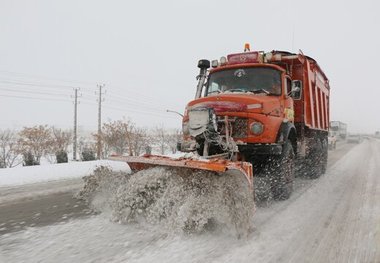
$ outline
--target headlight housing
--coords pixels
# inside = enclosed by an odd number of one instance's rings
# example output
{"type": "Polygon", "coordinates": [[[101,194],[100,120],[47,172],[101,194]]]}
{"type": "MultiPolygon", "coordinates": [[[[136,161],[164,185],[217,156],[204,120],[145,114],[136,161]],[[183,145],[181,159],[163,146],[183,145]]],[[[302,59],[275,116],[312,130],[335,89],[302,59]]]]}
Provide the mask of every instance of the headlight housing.
{"type": "Polygon", "coordinates": [[[255,135],[259,135],[263,133],[264,129],[264,125],[262,123],[258,122],[253,122],[250,127],[250,129],[251,133],[255,135]]]}

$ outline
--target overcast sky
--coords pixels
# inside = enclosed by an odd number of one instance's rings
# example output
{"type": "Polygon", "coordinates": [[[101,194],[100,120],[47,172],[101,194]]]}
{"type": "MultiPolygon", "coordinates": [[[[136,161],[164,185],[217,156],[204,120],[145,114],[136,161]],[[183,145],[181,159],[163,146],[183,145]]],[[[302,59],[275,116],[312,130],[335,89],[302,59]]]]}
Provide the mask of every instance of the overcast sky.
{"type": "Polygon", "coordinates": [[[296,52],[300,49],[306,54],[316,59],[330,80],[331,90],[331,120],[339,120],[348,123],[350,132],[373,132],[380,129],[380,87],[379,83],[380,43],[380,3],[374,0],[350,1],[283,1],[241,1],[204,0],[178,1],[163,0],[159,1],[102,1],[88,0],[36,1],[0,0],[0,128],[19,128],[26,125],[45,124],[71,128],[73,124],[73,87],[80,87],[82,96],[78,108],[78,125],[84,129],[96,129],[97,122],[96,85],[104,82],[106,91],[103,112],[103,121],[114,120],[126,117],[143,126],[163,125],[174,128],[181,128],[181,118],[174,113],[167,113],[166,109],[183,112],[186,103],[193,98],[195,92],[198,58],[216,59],[229,53],[242,52],[245,42],[251,43],[251,49],[268,51],[275,50],[287,50],[296,52]]]}

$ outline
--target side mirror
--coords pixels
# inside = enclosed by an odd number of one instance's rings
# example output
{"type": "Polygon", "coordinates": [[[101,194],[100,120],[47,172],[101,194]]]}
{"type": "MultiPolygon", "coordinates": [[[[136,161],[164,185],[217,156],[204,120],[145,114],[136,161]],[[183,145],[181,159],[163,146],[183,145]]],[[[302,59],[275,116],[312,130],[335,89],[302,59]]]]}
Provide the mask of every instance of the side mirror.
{"type": "Polygon", "coordinates": [[[294,99],[301,99],[302,91],[302,81],[298,80],[293,80],[292,83],[291,95],[293,98],[294,99]]]}

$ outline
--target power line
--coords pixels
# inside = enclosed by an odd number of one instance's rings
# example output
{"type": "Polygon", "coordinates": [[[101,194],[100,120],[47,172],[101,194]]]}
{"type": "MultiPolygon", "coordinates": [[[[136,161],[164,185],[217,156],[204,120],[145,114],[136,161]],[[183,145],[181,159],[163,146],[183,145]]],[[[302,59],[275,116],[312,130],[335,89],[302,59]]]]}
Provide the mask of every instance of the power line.
{"type": "MultiPolygon", "coordinates": [[[[54,83],[31,82],[30,80],[23,80],[5,79],[1,79],[0,77],[0,82],[1,84],[9,86],[9,85],[16,86],[26,86],[43,88],[54,89],[60,89],[58,90],[67,89],[72,89],[77,87],[80,85],[65,85],[54,83]]],[[[94,89],[86,87],[88,88],[84,88],[92,91],[94,89]]]]}
{"type": "Polygon", "coordinates": [[[145,98],[139,96],[137,97],[127,97],[120,95],[115,94],[112,90],[107,94],[107,96],[110,101],[118,102],[123,104],[127,103],[126,102],[135,104],[139,106],[142,106],[140,105],[145,104],[144,107],[153,109],[154,110],[160,110],[165,111],[167,107],[167,105],[160,105],[156,104],[157,100],[158,99],[151,100],[143,99],[145,98]]]}
{"type": "MultiPolygon", "coordinates": [[[[104,107],[111,109],[116,109],[116,110],[132,112],[152,115],[164,117],[164,114],[159,114],[160,111],[165,112],[164,107],[161,108],[155,107],[144,106],[140,109],[135,107],[143,104],[140,102],[130,100],[128,104],[133,104],[137,106],[131,106],[127,104],[127,105],[121,101],[120,102],[114,99],[110,99],[110,102],[118,103],[123,105],[122,108],[113,106],[104,105],[104,107]]],[[[68,101],[68,100],[56,98],[47,98],[32,96],[34,97],[28,96],[23,96],[13,95],[3,94],[2,97],[16,98],[25,99],[37,100],[54,101],[68,101]]],[[[42,92],[31,92],[27,91],[27,93],[31,93],[32,94],[37,93],[41,95],[48,95],[50,96],[59,95],[57,94],[42,92]]],[[[85,98],[82,97],[82,101],[84,99],[87,103],[84,104],[92,104],[92,100],[85,98]]],[[[68,96],[65,94],[58,94],[61,96],[68,96]]],[[[20,91],[16,91],[14,92],[18,92],[20,91]]],[[[95,103],[94,101],[93,106],[95,103]]]]}
{"type": "Polygon", "coordinates": [[[113,104],[117,104],[125,106],[125,105],[129,105],[134,108],[141,108],[153,111],[165,111],[165,109],[162,105],[162,107],[158,107],[152,106],[148,103],[141,102],[137,101],[129,100],[121,100],[109,99],[109,101],[113,104]]]}
{"type": "MultiPolygon", "coordinates": [[[[0,95],[2,97],[33,100],[50,101],[55,101],[68,102],[69,100],[63,98],[70,94],[58,93],[58,90],[62,91],[73,88],[77,90],[77,86],[71,85],[52,83],[46,83],[46,81],[41,81],[42,78],[57,81],[69,83],[87,83],[83,86],[94,85],[90,82],[60,80],[38,76],[30,77],[34,79],[38,78],[38,83],[25,77],[26,73],[19,73],[0,70],[0,72],[5,72],[14,75],[10,77],[8,76],[5,77],[0,74],[0,87],[0,91],[5,91],[13,93],[23,93],[26,95],[16,95],[6,94],[0,95]],[[35,87],[32,89],[28,89],[19,87],[17,86],[24,86],[35,87]],[[49,98],[38,96],[28,96],[31,95],[37,95],[50,96],[54,98],[49,98]],[[57,89],[57,93],[53,92],[50,92],[50,89],[57,89]],[[14,89],[9,89],[9,85],[17,87],[14,89]],[[1,85],[6,85],[3,88],[1,85]]],[[[156,99],[136,91],[128,89],[127,93],[138,94],[140,95],[128,97],[112,91],[109,95],[109,101],[112,103],[122,105],[121,107],[102,105],[103,100],[101,92],[101,88],[99,88],[98,111],[98,131],[101,135],[101,126],[99,131],[99,123],[101,123],[101,114],[102,106],[109,109],[121,111],[128,113],[135,113],[174,119],[172,116],[168,116],[165,112],[167,105],[163,106],[155,104],[157,101],[156,99]]],[[[93,94],[93,89],[86,87],[84,91],[85,97],[81,98],[88,102],[87,104],[92,104],[91,98],[92,99],[96,98],[93,94]]]]}
{"type": "MultiPolygon", "coordinates": [[[[146,115],[153,116],[161,117],[174,119],[174,117],[166,113],[160,114],[159,112],[155,111],[142,111],[134,109],[121,108],[112,106],[104,106],[102,107],[114,110],[122,111],[127,113],[130,112],[142,114],[146,115]]],[[[176,117],[175,119],[177,119],[176,117]]]]}
{"type": "MultiPolygon", "coordinates": [[[[73,83],[69,85],[55,84],[56,86],[60,86],[64,87],[73,88],[81,86],[82,91],[84,86],[88,87],[92,87],[96,86],[96,81],[80,80],[67,79],[47,76],[42,75],[38,75],[22,72],[18,72],[6,70],[0,70],[0,77],[15,78],[19,78],[19,81],[25,81],[30,82],[31,79],[35,80],[50,81],[58,82],[73,83]]],[[[123,85],[112,83],[106,83],[110,90],[112,90],[112,87],[123,90],[127,89],[128,91],[139,95],[140,96],[148,98],[152,100],[157,99],[148,95],[143,93],[127,87],[123,85]]],[[[115,94],[118,96],[121,94],[115,94]]]]}
{"type": "MultiPolygon", "coordinates": [[[[21,81],[25,81],[30,82],[30,79],[34,79],[43,80],[56,81],[76,84],[75,86],[71,85],[53,84],[56,86],[58,86],[70,88],[74,88],[80,85],[83,89],[83,86],[95,86],[96,82],[85,81],[79,80],[73,81],[75,80],[67,80],[58,78],[54,78],[43,76],[38,76],[30,74],[24,73],[20,73],[8,71],[0,70],[0,75],[2,72],[12,76],[12,78],[19,78],[19,79],[15,81],[20,81],[20,77],[21,77],[21,81]]],[[[124,86],[115,85],[111,84],[111,87],[116,87],[116,88],[125,90],[126,89],[130,92],[137,94],[140,96],[148,98],[154,100],[155,98],[148,96],[146,96],[146,94],[141,93],[124,86]]],[[[41,85],[39,84],[31,84],[34,85],[41,85]]],[[[10,77],[6,76],[4,76],[8,78],[10,77]]],[[[15,80],[10,80],[13,81],[15,80]]]]}
{"type": "MultiPolygon", "coordinates": [[[[39,76],[37,77],[33,75],[22,73],[18,73],[6,71],[0,71],[0,73],[3,72],[11,73],[13,75],[10,80],[8,76],[5,76],[9,79],[4,79],[4,76],[0,76],[3,78],[0,82],[8,84],[16,85],[33,86],[37,87],[58,88],[71,88],[69,89],[75,88],[78,86],[81,86],[82,90],[83,90],[83,86],[95,86],[95,82],[73,81],[59,79],[44,77],[39,76]],[[18,76],[16,80],[14,74],[19,75],[23,75],[32,76],[33,79],[39,78],[39,82],[41,78],[49,80],[65,82],[70,83],[74,83],[77,85],[66,85],[53,83],[47,83],[43,79],[43,82],[36,83],[27,78],[18,76]],[[83,85],[84,82],[87,85],[83,85]],[[81,83],[80,85],[77,83],[81,83]]],[[[115,85],[111,85],[111,87],[115,87],[119,89],[128,90],[128,94],[129,93],[137,94],[135,95],[140,98],[144,98],[151,103],[157,99],[147,95],[143,93],[139,92],[134,89],[131,89],[127,87],[123,87],[115,85]]],[[[125,97],[119,93],[114,93],[116,97],[125,97]]],[[[91,88],[87,87],[85,89],[91,90],[91,88]]]]}
{"type": "MultiPolygon", "coordinates": [[[[134,112],[132,113],[137,113],[152,116],[163,117],[173,119],[178,119],[171,115],[166,113],[166,110],[158,110],[160,111],[154,110],[145,110],[145,108],[141,110],[137,109],[133,106],[129,106],[128,104],[123,104],[123,106],[121,107],[110,106],[108,105],[102,104],[102,108],[104,108],[119,111],[127,113],[134,112]],[[160,113],[161,111],[162,113],[162,114],[160,113]]],[[[84,103],[83,101],[83,104],[88,105],[98,105],[98,103],[96,103],[87,99],[86,98],[84,103]]]]}
{"type": "MultiPolygon", "coordinates": [[[[120,102],[114,99],[106,99],[113,104],[117,103],[123,106],[120,107],[107,105],[102,103],[102,109],[104,106],[104,108],[116,110],[126,112],[131,112],[140,113],[148,115],[153,115],[161,117],[168,117],[168,115],[166,112],[166,108],[162,107],[163,108],[144,106],[143,104],[141,108],[135,106],[141,106],[142,102],[133,102],[135,101],[130,102],[123,100],[122,102],[120,99],[120,102]],[[164,113],[162,114],[158,113],[160,112],[164,113]],[[130,105],[130,104],[134,104],[135,105],[130,105]]],[[[92,105],[98,105],[98,103],[96,103],[89,99],[83,97],[82,100],[84,100],[83,104],[92,105]]],[[[107,96],[108,98],[109,94],[107,91],[107,96]]],[[[97,101],[99,100],[98,98],[97,101]]]]}
{"type": "MultiPolygon", "coordinates": [[[[149,96],[147,96],[147,95],[137,91],[134,89],[132,90],[128,88],[123,88],[123,90],[127,90],[129,94],[130,93],[133,93],[137,95],[137,97],[145,98],[149,100],[154,101],[156,100],[156,98],[149,96]]],[[[120,97],[124,97],[125,99],[125,95],[121,94],[116,92],[116,93],[111,89],[112,87],[112,85],[109,89],[115,96],[120,97]]],[[[118,87],[119,89],[122,87],[118,87]]],[[[113,86],[116,87],[118,86],[113,86]]]]}
{"type": "Polygon", "coordinates": [[[0,80],[1,83],[10,84],[19,85],[32,86],[45,87],[49,87],[66,88],[75,88],[75,86],[61,85],[53,84],[39,83],[21,82],[16,81],[0,80]]]}
{"type": "Polygon", "coordinates": [[[10,95],[0,95],[2,97],[16,98],[25,99],[39,100],[54,101],[58,101],[69,102],[69,100],[60,99],[50,98],[31,97],[22,96],[10,95]]]}
{"type": "Polygon", "coordinates": [[[65,82],[70,83],[81,84],[81,86],[85,85],[89,85],[93,86],[96,85],[96,82],[87,81],[79,80],[70,80],[59,78],[55,78],[44,76],[39,75],[35,75],[27,73],[17,72],[4,70],[0,70],[0,74],[1,73],[9,75],[17,75],[22,78],[37,79],[43,79],[53,81],[65,82]]]}
{"type": "Polygon", "coordinates": [[[18,89],[12,89],[4,88],[0,87],[0,90],[5,91],[13,92],[18,93],[25,93],[36,94],[52,96],[68,96],[68,94],[56,93],[43,92],[37,91],[22,90],[18,89]]]}
{"type": "MultiPolygon", "coordinates": [[[[17,86],[26,86],[42,88],[53,89],[60,89],[58,90],[75,88],[78,86],[64,85],[59,84],[41,83],[37,83],[21,81],[8,80],[0,79],[0,84],[4,84],[5,85],[7,84],[17,86]]],[[[132,93],[139,94],[135,96],[140,99],[134,100],[128,98],[123,95],[117,93],[111,92],[113,93],[109,95],[112,97],[119,99],[121,98],[125,100],[130,100],[135,101],[138,103],[154,104],[155,103],[155,99],[149,96],[143,95],[140,93],[133,91],[128,90],[129,93],[132,93]]],[[[87,93],[91,96],[92,96],[93,89],[89,88],[83,88],[88,90],[81,91],[87,93]]]]}
{"type": "MultiPolygon", "coordinates": [[[[109,102],[113,105],[103,104],[102,103],[102,107],[110,109],[114,109],[122,111],[129,111],[141,113],[142,112],[144,113],[157,115],[157,112],[165,112],[165,116],[166,114],[166,108],[162,106],[163,107],[153,107],[142,105],[145,104],[141,102],[129,101],[118,101],[114,99],[107,99],[107,102],[109,102]],[[119,104],[121,106],[114,106],[115,104],[119,104]]],[[[93,101],[93,100],[83,97],[82,100],[84,100],[84,104],[93,105],[98,104],[94,102],[93,101]]],[[[109,95],[108,93],[107,91],[107,95],[109,95]]]]}

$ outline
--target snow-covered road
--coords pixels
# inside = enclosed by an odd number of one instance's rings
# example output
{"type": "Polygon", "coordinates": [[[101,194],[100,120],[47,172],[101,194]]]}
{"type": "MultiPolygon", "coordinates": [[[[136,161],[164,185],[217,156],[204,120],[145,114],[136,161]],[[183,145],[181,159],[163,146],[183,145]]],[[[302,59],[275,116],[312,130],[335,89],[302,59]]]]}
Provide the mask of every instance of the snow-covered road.
{"type": "Polygon", "coordinates": [[[297,179],[295,192],[290,199],[282,202],[275,202],[258,209],[253,220],[255,224],[255,231],[246,239],[239,239],[223,234],[209,233],[198,235],[185,235],[171,234],[157,227],[138,225],[120,225],[110,222],[101,215],[42,227],[34,227],[0,236],[0,262],[372,262],[380,262],[380,141],[370,140],[355,146],[341,158],[331,153],[330,159],[336,158],[334,163],[323,177],[316,180],[297,179]]]}

